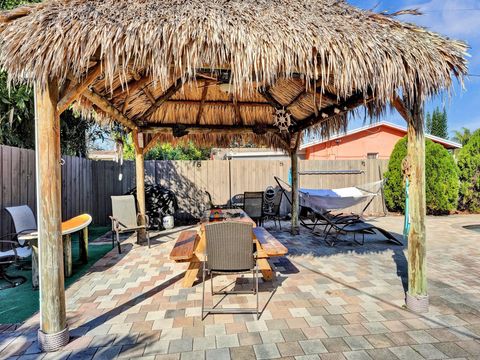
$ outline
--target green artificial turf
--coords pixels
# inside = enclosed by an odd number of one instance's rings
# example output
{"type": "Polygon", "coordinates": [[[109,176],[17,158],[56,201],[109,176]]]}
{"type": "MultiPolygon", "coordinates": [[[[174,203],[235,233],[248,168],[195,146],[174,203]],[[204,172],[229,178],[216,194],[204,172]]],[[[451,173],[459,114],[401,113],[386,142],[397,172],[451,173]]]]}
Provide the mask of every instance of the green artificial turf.
{"type": "MultiPolygon", "coordinates": [[[[20,270],[10,267],[6,270],[9,275],[22,275],[26,277],[27,281],[18,287],[2,290],[0,292],[0,324],[10,324],[23,322],[39,310],[39,290],[32,290],[31,274],[31,270],[20,270]]],[[[87,273],[90,267],[112,249],[111,244],[105,245],[101,245],[89,244],[89,256],[88,263],[84,264],[79,261],[79,256],[78,235],[73,235],[72,241],[73,273],[71,277],[65,279],[65,287],[69,286],[82,276],[87,273]]],[[[110,230],[108,227],[89,227],[89,240],[92,241],[110,230]]]]}

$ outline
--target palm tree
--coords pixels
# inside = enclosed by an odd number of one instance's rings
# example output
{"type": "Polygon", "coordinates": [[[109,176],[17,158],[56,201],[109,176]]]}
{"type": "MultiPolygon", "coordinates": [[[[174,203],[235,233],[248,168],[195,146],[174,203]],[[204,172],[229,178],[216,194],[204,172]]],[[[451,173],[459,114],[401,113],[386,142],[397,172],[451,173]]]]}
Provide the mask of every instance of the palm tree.
{"type": "Polygon", "coordinates": [[[455,130],[453,131],[454,135],[451,139],[459,143],[463,146],[467,144],[471,137],[472,133],[469,128],[462,127],[462,129],[460,130],[455,130]]]}

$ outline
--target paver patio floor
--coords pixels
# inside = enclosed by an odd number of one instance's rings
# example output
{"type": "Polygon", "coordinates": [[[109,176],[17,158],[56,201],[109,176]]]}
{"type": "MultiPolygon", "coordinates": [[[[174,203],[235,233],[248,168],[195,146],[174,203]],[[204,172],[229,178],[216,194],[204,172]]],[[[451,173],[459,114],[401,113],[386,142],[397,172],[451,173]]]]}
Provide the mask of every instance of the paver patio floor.
{"type": "MultiPolygon", "coordinates": [[[[431,307],[428,314],[418,315],[404,309],[404,288],[402,282],[406,281],[406,248],[383,241],[381,237],[369,237],[364,247],[344,243],[332,248],[303,228],[300,236],[292,237],[287,231],[270,231],[290,249],[287,257],[274,259],[278,279],[273,284],[262,282],[260,301],[263,311],[259,321],[252,315],[209,315],[203,322],[200,316],[201,282],[189,289],[183,289],[180,282],[187,265],[174,263],[168,257],[178,232],[165,232],[157,237],[151,248],[134,244],[134,236],[123,242],[124,253],[119,256],[115,249],[94,265],[89,272],[66,291],[68,319],[72,340],[61,352],[46,354],[39,353],[36,338],[38,314],[21,325],[0,325],[0,358],[39,359],[65,358],[72,359],[111,359],[115,357],[153,359],[265,359],[278,358],[315,359],[406,359],[480,358],[480,234],[461,227],[466,224],[480,223],[480,216],[428,217],[428,276],[431,307]]],[[[247,307],[254,303],[254,295],[215,297],[215,301],[221,300],[220,306],[247,307]]],[[[397,234],[401,233],[403,217],[377,218],[374,223],[397,234]]],[[[244,288],[251,285],[245,277],[232,285],[233,278],[219,277],[215,279],[216,288],[229,285],[244,288]]]]}

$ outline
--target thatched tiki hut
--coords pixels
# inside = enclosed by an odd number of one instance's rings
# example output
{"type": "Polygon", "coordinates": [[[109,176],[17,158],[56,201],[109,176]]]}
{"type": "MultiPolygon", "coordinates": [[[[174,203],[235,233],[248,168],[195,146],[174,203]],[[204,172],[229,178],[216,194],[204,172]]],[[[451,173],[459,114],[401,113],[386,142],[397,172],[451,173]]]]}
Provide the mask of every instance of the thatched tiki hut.
{"type": "MultiPolygon", "coordinates": [[[[320,132],[324,135],[346,128],[349,112],[364,104],[372,116],[381,115],[390,104],[405,118],[409,129],[408,175],[411,182],[410,212],[412,223],[409,239],[409,287],[407,302],[411,308],[421,310],[427,299],[425,264],[425,196],[423,103],[430,96],[449,89],[453,78],[466,74],[466,46],[415,26],[402,23],[390,16],[357,9],[340,0],[186,0],[48,0],[38,5],[26,6],[0,14],[0,63],[13,83],[24,82],[35,85],[36,102],[38,214],[40,237],[41,317],[40,342],[46,351],[58,348],[68,342],[68,328],[66,324],[61,234],[59,114],[73,104],[87,116],[93,116],[100,121],[114,121],[133,133],[135,141],[139,208],[144,211],[143,177],[143,155],[155,142],[192,140],[197,143],[221,146],[236,141],[248,141],[286,149],[291,153],[293,175],[294,203],[298,205],[297,149],[303,132],[320,132]]],[[[298,228],[297,209],[294,205],[292,226],[294,233],[298,228]]]]}

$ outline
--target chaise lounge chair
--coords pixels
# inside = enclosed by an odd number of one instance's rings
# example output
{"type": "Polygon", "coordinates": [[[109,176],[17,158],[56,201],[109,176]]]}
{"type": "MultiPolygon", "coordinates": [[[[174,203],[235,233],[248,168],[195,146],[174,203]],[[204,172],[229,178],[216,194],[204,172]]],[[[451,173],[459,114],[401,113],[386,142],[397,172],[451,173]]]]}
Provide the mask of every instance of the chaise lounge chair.
{"type": "MultiPolygon", "coordinates": [[[[302,215],[299,220],[303,226],[315,233],[315,227],[324,225],[324,240],[328,245],[333,246],[338,242],[338,237],[340,233],[352,233],[354,236],[354,242],[360,245],[364,245],[365,234],[373,234],[377,231],[391,241],[398,245],[403,245],[400,241],[387,231],[372,224],[366,222],[361,219],[359,215],[353,214],[344,215],[344,214],[333,215],[329,210],[319,211],[309,207],[300,205],[300,214],[302,215]],[[333,229],[336,233],[332,241],[328,239],[328,238],[333,229]],[[356,240],[356,234],[362,234],[362,241],[360,242],[356,240]],[[313,216],[308,216],[309,212],[313,216]],[[309,223],[306,221],[312,221],[309,223]]],[[[282,185],[283,181],[276,177],[275,179],[279,186],[285,194],[288,202],[292,205],[292,201],[287,194],[287,190],[282,185]]],[[[370,200],[363,210],[362,213],[364,212],[371,202],[370,200]]]]}

